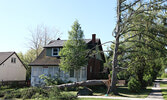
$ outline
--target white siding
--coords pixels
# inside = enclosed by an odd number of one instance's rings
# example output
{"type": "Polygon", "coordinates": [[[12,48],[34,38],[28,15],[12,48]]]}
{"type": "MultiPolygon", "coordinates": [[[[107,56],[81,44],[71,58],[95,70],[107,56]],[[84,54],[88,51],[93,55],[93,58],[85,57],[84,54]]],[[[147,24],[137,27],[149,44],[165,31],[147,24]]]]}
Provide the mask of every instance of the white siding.
{"type": "MultiPolygon", "coordinates": [[[[60,70],[58,66],[51,66],[47,67],[39,66],[32,66],[31,77],[31,85],[34,86],[40,85],[43,81],[44,80],[41,80],[39,76],[43,74],[50,76],[53,78],[59,78],[66,82],[69,81],[71,81],[76,82],[77,80],[76,75],[76,71],[74,71],[74,75],[73,79],[72,77],[68,77],[70,76],[69,73],[65,73],[64,71],[60,70]]],[[[87,80],[87,68],[85,67],[86,68],[81,68],[79,74],[79,81],[83,81],[87,80]]]]}
{"type": "Polygon", "coordinates": [[[26,70],[25,68],[18,58],[14,53],[13,55],[6,60],[1,66],[0,64],[0,81],[3,81],[1,80],[6,81],[17,81],[26,80],[26,70]],[[11,57],[16,58],[16,63],[11,63],[11,58],[13,58],[11,57]]]}

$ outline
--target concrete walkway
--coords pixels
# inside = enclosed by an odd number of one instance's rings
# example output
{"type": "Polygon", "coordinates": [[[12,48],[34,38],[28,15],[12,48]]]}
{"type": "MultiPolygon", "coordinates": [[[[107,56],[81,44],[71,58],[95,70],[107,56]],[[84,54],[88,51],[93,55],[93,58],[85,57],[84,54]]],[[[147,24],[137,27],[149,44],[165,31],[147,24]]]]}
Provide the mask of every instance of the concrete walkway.
{"type": "Polygon", "coordinates": [[[159,84],[160,80],[155,80],[154,85],[152,89],[152,91],[149,95],[145,100],[164,100],[162,94],[160,86],[160,82],[159,84]]]}
{"type": "Polygon", "coordinates": [[[152,89],[152,91],[148,96],[147,98],[135,98],[121,97],[107,96],[78,96],[78,98],[101,98],[112,99],[127,100],[164,100],[162,95],[160,85],[159,84],[160,80],[155,80],[154,85],[152,89]]]}

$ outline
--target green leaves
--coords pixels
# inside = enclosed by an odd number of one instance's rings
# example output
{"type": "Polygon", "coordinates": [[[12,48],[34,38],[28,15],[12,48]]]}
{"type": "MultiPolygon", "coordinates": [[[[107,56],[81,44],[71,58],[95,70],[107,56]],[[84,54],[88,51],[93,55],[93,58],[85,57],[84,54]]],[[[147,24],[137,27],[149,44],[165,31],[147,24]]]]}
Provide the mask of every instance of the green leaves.
{"type": "Polygon", "coordinates": [[[72,27],[72,30],[68,32],[69,34],[69,38],[65,44],[63,48],[64,49],[61,49],[60,53],[59,53],[61,57],[61,61],[60,66],[64,71],[70,71],[70,69],[78,70],[79,69],[82,67],[83,67],[87,64],[87,60],[86,56],[87,52],[86,48],[86,44],[84,40],[84,36],[83,31],[82,31],[79,23],[77,22],[79,21],[75,21],[72,27]]]}

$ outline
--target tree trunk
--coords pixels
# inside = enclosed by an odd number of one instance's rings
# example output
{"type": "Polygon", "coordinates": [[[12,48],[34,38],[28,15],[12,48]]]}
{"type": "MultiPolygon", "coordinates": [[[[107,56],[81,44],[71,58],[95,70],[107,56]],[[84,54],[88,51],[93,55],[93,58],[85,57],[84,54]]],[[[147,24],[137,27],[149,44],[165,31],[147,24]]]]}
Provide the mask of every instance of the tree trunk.
{"type": "Polygon", "coordinates": [[[115,46],[113,59],[112,66],[112,77],[111,81],[112,79],[111,83],[111,87],[110,92],[114,92],[112,93],[117,94],[116,90],[117,76],[117,69],[118,59],[117,61],[118,54],[117,54],[119,43],[119,38],[116,38],[116,45],[115,46]]]}
{"type": "MultiPolygon", "coordinates": [[[[78,82],[70,83],[58,85],[56,86],[61,89],[74,87],[85,86],[89,86],[102,85],[108,85],[108,80],[86,80],[88,81],[84,81],[78,82]]],[[[52,88],[50,87],[45,87],[48,88],[52,88]]]]}
{"type": "Polygon", "coordinates": [[[79,71],[81,70],[79,69],[80,70],[76,70],[76,74],[77,82],[79,82],[80,75],[79,71]]]}
{"type": "Polygon", "coordinates": [[[112,70],[112,76],[111,85],[110,92],[114,92],[112,93],[117,94],[116,90],[117,76],[117,69],[118,65],[117,67],[118,61],[118,50],[119,44],[120,30],[120,20],[121,22],[120,17],[121,19],[120,10],[120,4],[121,6],[120,0],[117,0],[117,24],[115,36],[116,41],[115,42],[115,46],[113,55],[112,70]]]}

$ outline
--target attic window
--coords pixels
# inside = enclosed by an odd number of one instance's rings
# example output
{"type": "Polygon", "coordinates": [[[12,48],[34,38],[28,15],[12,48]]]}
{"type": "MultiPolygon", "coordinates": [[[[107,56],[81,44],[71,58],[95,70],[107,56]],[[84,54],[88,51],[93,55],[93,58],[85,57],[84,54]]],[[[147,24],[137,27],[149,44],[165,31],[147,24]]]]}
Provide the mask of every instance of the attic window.
{"type": "Polygon", "coordinates": [[[52,48],[52,56],[59,56],[59,48],[52,48]]]}
{"type": "Polygon", "coordinates": [[[16,58],[12,57],[11,59],[11,63],[16,63],[16,58]]]}

